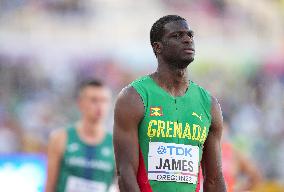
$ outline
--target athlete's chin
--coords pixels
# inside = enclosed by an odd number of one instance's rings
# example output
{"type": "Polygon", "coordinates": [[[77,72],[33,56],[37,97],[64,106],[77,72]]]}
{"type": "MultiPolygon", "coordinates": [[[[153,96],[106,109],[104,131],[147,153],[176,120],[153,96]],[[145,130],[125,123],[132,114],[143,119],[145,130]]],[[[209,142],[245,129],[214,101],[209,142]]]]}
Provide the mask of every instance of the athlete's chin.
{"type": "Polygon", "coordinates": [[[184,62],[188,63],[189,64],[194,61],[194,56],[192,55],[193,56],[188,56],[184,58],[184,62]]]}
{"type": "Polygon", "coordinates": [[[186,58],[182,60],[182,63],[181,61],[179,65],[178,68],[183,69],[187,68],[190,63],[194,61],[194,60],[193,56],[192,58],[186,58]]]}

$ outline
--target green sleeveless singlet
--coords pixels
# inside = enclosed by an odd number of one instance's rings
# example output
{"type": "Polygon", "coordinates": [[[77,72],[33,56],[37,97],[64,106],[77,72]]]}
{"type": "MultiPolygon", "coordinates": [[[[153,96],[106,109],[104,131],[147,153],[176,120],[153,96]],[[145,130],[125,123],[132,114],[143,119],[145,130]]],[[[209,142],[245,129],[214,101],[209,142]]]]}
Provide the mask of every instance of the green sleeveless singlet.
{"type": "Polygon", "coordinates": [[[89,145],[83,142],[79,137],[75,128],[76,127],[72,127],[67,129],[67,140],[64,154],[61,163],[59,173],[56,189],[57,192],[87,192],[91,191],[106,192],[113,181],[114,177],[114,173],[115,165],[114,160],[112,140],[112,136],[107,132],[104,139],[100,144],[96,145],[89,145]]]}
{"type": "Polygon", "coordinates": [[[203,146],[208,134],[211,121],[211,96],[207,91],[191,81],[185,95],[174,97],[163,89],[149,76],[145,76],[136,80],[130,84],[139,94],[143,102],[145,110],[144,117],[139,124],[139,128],[138,133],[140,150],[139,165],[137,180],[141,191],[148,192],[148,191],[159,192],[194,192],[197,187],[200,162],[202,157],[202,152],[203,146]]]}

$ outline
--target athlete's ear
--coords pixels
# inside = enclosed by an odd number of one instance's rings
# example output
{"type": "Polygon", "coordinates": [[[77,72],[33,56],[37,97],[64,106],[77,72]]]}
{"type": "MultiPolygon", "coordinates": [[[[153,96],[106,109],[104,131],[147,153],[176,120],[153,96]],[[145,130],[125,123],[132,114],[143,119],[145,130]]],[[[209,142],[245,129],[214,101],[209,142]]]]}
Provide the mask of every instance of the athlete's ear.
{"type": "Polygon", "coordinates": [[[156,55],[161,53],[162,44],[159,42],[154,42],[152,46],[153,46],[154,51],[156,55]]]}

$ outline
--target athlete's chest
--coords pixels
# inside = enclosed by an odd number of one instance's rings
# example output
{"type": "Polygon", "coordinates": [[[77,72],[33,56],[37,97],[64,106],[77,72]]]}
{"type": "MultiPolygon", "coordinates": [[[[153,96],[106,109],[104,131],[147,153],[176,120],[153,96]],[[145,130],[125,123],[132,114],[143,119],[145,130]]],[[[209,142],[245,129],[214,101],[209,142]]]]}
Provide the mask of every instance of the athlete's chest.
{"type": "Polygon", "coordinates": [[[73,141],[75,142],[69,143],[66,147],[66,149],[63,161],[66,167],[69,171],[70,172],[75,172],[84,169],[94,170],[93,171],[97,170],[105,172],[111,172],[113,169],[114,160],[113,153],[111,146],[90,147],[88,146],[83,145],[79,142],[73,141]]]}
{"type": "Polygon", "coordinates": [[[156,141],[180,143],[186,144],[197,145],[201,146],[205,141],[207,137],[211,121],[210,118],[210,112],[205,108],[203,104],[200,100],[188,97],[182,98],[169,98],[161,97],[157,99],[149,99],[147,107],[145,111],[145,116],[143,122],[143,128],[140,128],[140,133],[144,132],[150,141],[156,141]]]}
{"type": "Polygon", "coordinates": [[[210,123],[210,115],[200,100],[191,98],[175,98],[169,99],[160,97],[160,99],[149,99],[148,105],[146,110],[144,119],[139,129],[139,137],[141,140],[140,145],[147,159],[148,179],[156,181],[162,181],[184,183],[196,184],[197,182],[199,167],[199,162],[201,158],[201,151],[208,134],[210,123]]]}

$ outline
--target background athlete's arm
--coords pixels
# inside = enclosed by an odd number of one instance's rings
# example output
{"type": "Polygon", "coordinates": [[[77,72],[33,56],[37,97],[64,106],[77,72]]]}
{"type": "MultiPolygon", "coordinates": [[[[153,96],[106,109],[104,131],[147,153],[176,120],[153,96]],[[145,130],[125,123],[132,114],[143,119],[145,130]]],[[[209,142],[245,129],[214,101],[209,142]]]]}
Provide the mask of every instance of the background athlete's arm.
{"type": "Polygon", "coordinates": [[[262,178],[261,174],[257,168],[251,160],[242,153],[239,151],[235,150],[235,157],[237,162],[237,166],[239,173],[246,176],[247,177],[247,181],[240,186],[239,187],[236,191],[251,191],[261,183],[262,178]]]}
{"type": "Polygon", "coordinates": [[[51,134],[49,141],[48,147],[47,158],[48,156],[47,171],[47,180],[45,190],[45,192],[54,192],[56,188],[56,186],[59,170],[60,166],[60,162],[64,151],[66,138],[66,134],[64,130],[58,130],[51,134]]]}
{"type": "Polygon", "coordinates": [[[211,125],[209,131],[209,133],[204,145],[202,161],[202,165],[204,180],[204,192],[225,192],[226,190],[225,184],[222,172],[221,153],[221,144],[220,144],[222,133],[223,125],[223,121],[221,111],[219,104],[216,99],[212,97],[212,101],[211,114],[212,118],[211,125]]]}
{"type": "Polygon", "coordinates": [[[114,149],[116,161],[118,180],[120,192],[139,192],[140,190],[137,181],[137,174],[139,163],[139,155],[138,132],[138,125],[144,114],[144,107],[140,97],[133,87],[127,87],[120,93],[116,102],[114,114],[114,149]]]}

